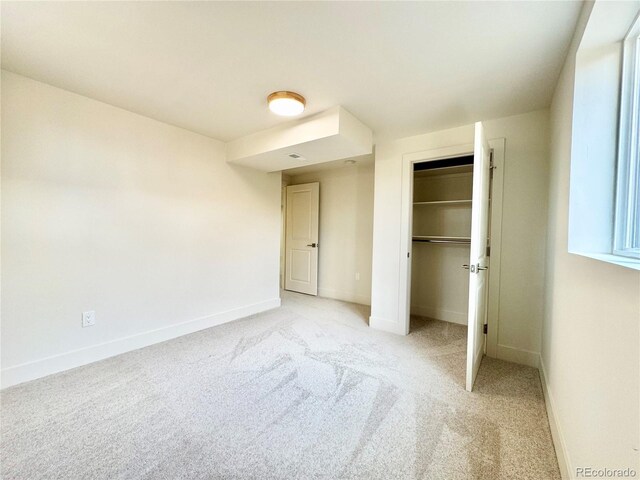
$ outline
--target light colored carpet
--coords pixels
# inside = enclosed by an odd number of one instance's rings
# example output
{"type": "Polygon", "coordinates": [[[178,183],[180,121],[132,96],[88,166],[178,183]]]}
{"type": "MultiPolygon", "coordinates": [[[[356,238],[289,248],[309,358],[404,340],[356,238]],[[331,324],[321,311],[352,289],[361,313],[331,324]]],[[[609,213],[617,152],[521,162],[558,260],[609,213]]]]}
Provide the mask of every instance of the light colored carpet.
{"type": "Polygon", "coordinates": [[[2,476],[3,480],[62,479],[389,479],[559,479],[537,370],[485,358],[473,394],[463,390],[466,327],[431,320],[415,319],[413,333],[405,338],[374,331],[366,327],[367,309],[357,305],[284,292],[282,308],[8,389],[2,392],[2,476]]]}

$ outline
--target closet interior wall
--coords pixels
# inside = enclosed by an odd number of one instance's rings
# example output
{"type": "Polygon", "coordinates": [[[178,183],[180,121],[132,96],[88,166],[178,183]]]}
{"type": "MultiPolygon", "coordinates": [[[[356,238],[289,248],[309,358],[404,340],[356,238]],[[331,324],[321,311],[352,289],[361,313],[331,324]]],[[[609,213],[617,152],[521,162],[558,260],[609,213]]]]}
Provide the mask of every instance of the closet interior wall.
{"type": "Polygon", "coordinates": [[[467,325],[469,293],[469,271],[463,268],[463,264],[468,264],[470,252],[471,216],[473,176],[473,165],[415,171],[413,190],[413,220],[412,231],[413,239],[411,281],[411,314],[467,325]]]}

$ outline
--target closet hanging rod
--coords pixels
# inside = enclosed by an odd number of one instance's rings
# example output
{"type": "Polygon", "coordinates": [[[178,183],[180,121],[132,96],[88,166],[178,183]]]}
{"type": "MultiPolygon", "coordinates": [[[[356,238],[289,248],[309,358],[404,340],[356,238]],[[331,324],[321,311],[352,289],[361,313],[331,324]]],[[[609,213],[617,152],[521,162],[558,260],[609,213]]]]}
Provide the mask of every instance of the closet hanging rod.
{"type": "Polygon", "coordinates": [[[428,243],[449,244],[462,244],[466,245],[470,244],[470,238],[460,237],[447,237],[425,236],[414,236],[411,241],[418,242],[428,243]]]}
{"type": "Polygon", "coordinates": [[[412,241],[419,243],[423,243],[444,244],[450,244],[469,245],[471,241],[464,241],[442,240],[433,240],[419,239],[415,239],[412,241]]]}

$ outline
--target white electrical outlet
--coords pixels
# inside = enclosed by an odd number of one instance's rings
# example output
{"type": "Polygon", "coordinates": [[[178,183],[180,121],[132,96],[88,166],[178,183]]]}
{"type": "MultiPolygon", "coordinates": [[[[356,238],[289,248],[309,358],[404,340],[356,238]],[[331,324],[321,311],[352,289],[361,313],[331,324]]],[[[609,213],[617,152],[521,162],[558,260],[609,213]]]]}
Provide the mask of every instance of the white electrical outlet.
{"type": "Polygon", "coordinates": [[[87,327],[95,325],[95,311],[87,311],[82,313],[82,327],[87,327]]]}
{"type": "Polygon", "coordinates": [[[360,280],[360,273],[355,273],[355,280],[358,281],[360,280]]]}

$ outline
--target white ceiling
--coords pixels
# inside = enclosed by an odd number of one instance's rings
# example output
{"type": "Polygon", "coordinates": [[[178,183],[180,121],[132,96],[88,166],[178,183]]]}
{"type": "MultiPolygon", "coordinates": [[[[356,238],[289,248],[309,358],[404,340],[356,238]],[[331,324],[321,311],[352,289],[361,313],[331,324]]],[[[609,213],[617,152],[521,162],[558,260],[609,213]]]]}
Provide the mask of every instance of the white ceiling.
{"type": "Polygon", "coordinates": [[[348,159],[342,159],[325,162],[293,168],[283,170],[282,173],[286,175],[293,176],[311,173],[316,173],[321,171],[337,169],[351,169],[363,166],[367,166],[373,164],[375,158],[374,154],[352,157],[348,159]],[[344,163],[351,159],[355,162],[354,164],[344,163]]]}
{"type": "Polygon", "coordinates": [[[307,115],[341,104],[381,136],[407,136],[471,122],[547,107],[582,4],[572,2],[271,2],[2,2],[2,65],[5,69],[154,118],[226,141],[284,122],[266,109],[266,97],[271,91],[286,89],[299,92],[308,99],[307,115]]]}

